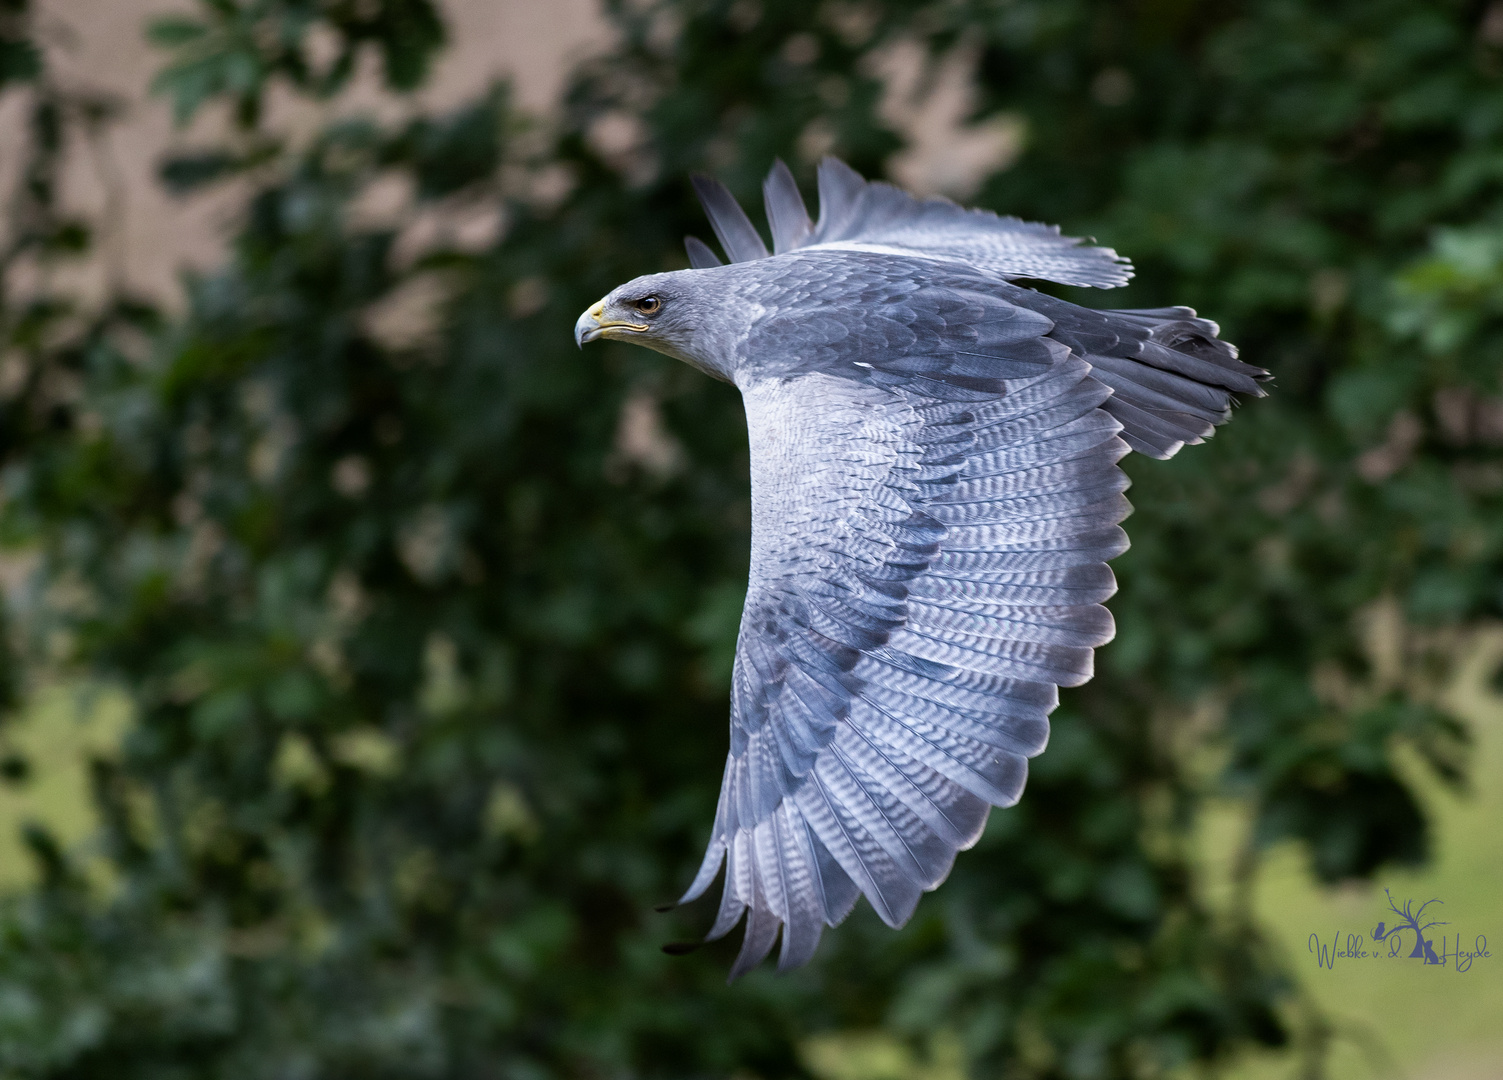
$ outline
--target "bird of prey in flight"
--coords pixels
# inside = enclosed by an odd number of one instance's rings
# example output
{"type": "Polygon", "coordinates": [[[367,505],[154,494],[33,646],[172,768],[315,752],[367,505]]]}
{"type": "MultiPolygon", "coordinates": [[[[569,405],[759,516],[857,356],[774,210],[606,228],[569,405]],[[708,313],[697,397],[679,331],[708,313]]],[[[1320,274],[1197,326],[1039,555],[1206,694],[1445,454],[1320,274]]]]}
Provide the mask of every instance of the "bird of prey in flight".
{"type": "Polygon", "coordinates": [[[991,808],[1018,802],[1030,759],[1044,750],[1059,687],[1079,686],[1093,675],[1093,649],[1113,638],[1111,559],[1126,550],[1127,480],[1117,463],[1129,450],[1164,460],[1227,420],[1234,394],[1260,396],[1267,371],[1242,363],[1213,323],[1188,308],[1090,310],[1015,283],[1018,278],[1108,288],[1126,284],[1132,268],[1111,249],[1088,246],[1052,227],[909,195],[827,158],[818,169],[819,221],[811,222],[791,172],[779,161],[763,185],[773,253],[725,186],[700,176],[694,183],[729,264],[696,238],[685,240],[692,269],[641,276],[615,289],[577,320],[576,341],[628,340],[676,358],[741,389],[749,429],[752,509],[750,580],[735,653],[728,760],[704,864],[681,901],[703,895],[725,864],[722,901],[709,939],[725,935],[750,911],[732,979],[762,961],[781,934],[780,969],[811,958],[824,928],[840,923],[863,894],[888,926],[900,927],[981,833],[991,808]]]}

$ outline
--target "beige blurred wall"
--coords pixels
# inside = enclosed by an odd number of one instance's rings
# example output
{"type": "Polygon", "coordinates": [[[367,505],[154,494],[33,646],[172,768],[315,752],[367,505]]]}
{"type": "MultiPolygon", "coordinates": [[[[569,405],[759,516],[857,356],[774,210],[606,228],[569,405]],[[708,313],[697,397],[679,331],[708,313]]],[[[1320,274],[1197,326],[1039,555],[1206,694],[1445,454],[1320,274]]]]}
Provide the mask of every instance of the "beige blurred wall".
{"type": "MultiPolygon", "coordinates": [[[[206,107],[185,131],[174,126],[169,102],[148,92],[164,56],[145,41],[144,28],[151,16],[194,10],[194,0],[38,0],[37,31],[55,78],[68,90],[108,95],[120,102],[124,115],[95,138],[76,137],[63,172],[63,204],[97,225],[96,248],[102,257],[52,270],[26,265],[12,270],[6,284],[25,293],[25,275],[46,272],[75,294],[98,297],[119,286],[172,308],[181,303],[180,274],[187,268],[208,269],[219,263],[244,193],[233,184],[190,198],[173,197],[155,179],[159,162],[173,148],[213,145],[228,124],[224,111],[206,107]]],[[[439,0],[451,38],[427,87],[405,106],[380,91],[375,56],[334,105],[316,106],[283,91],[269,95],[269,124],[278,131],[309,132],[328,110],[374,111],[390,120],[406,109],[444,109],[472,97],[498,78],[509,78],[522,106],[543,114],[555,105],[572,66],[607,46],[609,30],[594,0],[439,0]]],[[[868,57],[872,72],[886,83],[881,115],[903,138],[906,147],[886,164],[889,175],[914,192],[968,199],[986,175],[1013,162],[1026,140],[1025,124],[1012,113],[973,117],[975,50],[962,44],[929,67],[917,42],[900,40],[883,46],[868,57]]],[[[26,110],[24,93],[10,93],[0,100],[0,191],[9,191],[16,175],[26,110]]],[[[442,228],[484,236],[496,223],[496,213],[449,207],[442,228]]],[[[808,166],[825,151],[816,120],[804,141],[808,166]]],[[[413,219],[403,231],[420,243],[435,223],[413,219]]],[[[400,191],[384,216],[406,213],[400,191]]]]}
{"type": "MultiPolygon", "coordinates": [[[[154,177],[158,162],[171,148],[210,142],[225,118],[208,110],[187,130],[175,129],[167,100],[149,95],[149,86],[163,55],[144,40],[144,25],[151,16],[193,9],[188,0],[38,0],[37,31],[57,80],[67,89],[107,94],[121,101],[125,115],[105,134],[70,147],[63,196],[66,204],[100,223],[99,245],[104,258],[75,272],[95,278],[76,284],[101,286],[110,278],[160,302],[175,303],[179,273],[185,267],[209,268],[220,259],[236,201],[234,191],[182,199],[168,195],[154,177]]],[[[439,0],[451,37],[432,79],[418,99],[423,108],[449,107],[483,90],[494,78],[510,78],[522,105],[545,111],[556,101],[570,66],[606,42],[606,28],[593,0],[439,0]]],[[[0,179],[15,166],[25,111],[20,95],[13,94],[0,109],[0,179]]],[[[275,103],[275,122],[296,128],[315,119],[315,110],[285,100],[275,103]]],[[[393,110],[367,80],[338,107],[393,110]]]]}

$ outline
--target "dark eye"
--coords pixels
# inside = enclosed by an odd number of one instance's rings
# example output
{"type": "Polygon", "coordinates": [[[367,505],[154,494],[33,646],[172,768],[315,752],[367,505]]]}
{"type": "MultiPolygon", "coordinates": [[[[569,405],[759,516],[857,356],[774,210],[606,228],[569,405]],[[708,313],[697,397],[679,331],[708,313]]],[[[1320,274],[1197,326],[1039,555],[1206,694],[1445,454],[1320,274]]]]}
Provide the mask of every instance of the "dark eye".
{"type": "Polygon", "coordinates": [[[647,296],[633,302],[634,308],[643,314],[650,315],[657,313],[662,305],[662,301],[657,296],[647,296]]]}

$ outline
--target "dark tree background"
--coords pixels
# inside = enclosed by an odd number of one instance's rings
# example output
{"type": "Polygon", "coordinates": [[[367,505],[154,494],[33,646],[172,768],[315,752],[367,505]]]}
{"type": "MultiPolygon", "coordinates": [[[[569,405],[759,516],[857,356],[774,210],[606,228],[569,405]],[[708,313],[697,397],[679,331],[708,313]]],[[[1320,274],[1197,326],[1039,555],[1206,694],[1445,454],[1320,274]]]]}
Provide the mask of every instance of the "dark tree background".
{"type": "MultiPolygon", "coordinates": [[[[41,830],[29,834],[42,883],[0,913],[0,1074],[22,1078],[797,1077],[799,1043],[814,1033],[883,1027],[922,1048],[951,1039],[976,1077],[1140,1078],[1281,1045],[1317,1076],[1327,1032],[1242,908],[1214,913],[1199,891],[1190,842],[1210,796],[1248,799],[1258,827],[1236,866],[1244,887],[1268,842],[1297,837],[1326,882],[1426,858],[1426,819],[1394,762],[1403,747],[1459,783],[1466,739],[1425,690],[1445,676],[1445,649],[1407,659],[1418,676],[1397,678],[1364,647],[1363,612],[1398,611],[1429,642],[1503,609],[1503,219],[1503,8],[1458,0],[951,0],[927,3],[607,1],[618,45],[574,75],[561,130],[530,123],[499,89],[459,111],[395,125],[345,119],[298,143],[266,127],[261,106],[271,84],[332,98],[372,50],[394,94],[418,88],[445,36],[430,0],[205,0],[151,29],[165,53],[158,87],[182,116],[227,101],[237,128],[222,144],[163,163],[163,182],[184,190],[234,180],[247,195],[231,260],[191,285],[187,314],[169,317],[123,295],[88,301],[37,286],[1,297],[3,541],[37,561],[31,588],[11,590],[4,690],[11,708],[40,671],[127,693],[136,713],[119,755],[93,764],[108,886],[41,830]],[[975,201],[1100,238],[1138,262],[1130,289],[1070,298],[1113,307],[1192,303],[1278,381],[1213,441],[1164,464],[1133,459],[1133,549],[1119,561],[1118,634],[1087,688],[1067,693],[1021,806],[1003,813],[901,934],[886,931],[864,906],[804,972],[724,983],[732,942],[671,958],[659,946],[702,933],[709,911],[653,912],[688,882],[710,824],[725,745],[728,669],[748,546],[745,436],[735,393],[661,357],[614,344],[577,354],[569,327],[586,304],[634,274],[684,265],[679,238],[703,228],[685,177],[709,168],[748,200],[775,154],[810,183],[809,147],[822,141],[870,175],[901,145],[879,118],[870,54],[898,39],[979,50],[979,118],[1007,110],[1026,121],[1026,149],[975,201]],[[395,232],[354,212],[362,193],[392,175],[410,179],[417,208],[502,207],[502,237],[482,250],[438,244],[403,258],[395,232]],[[623,418],[659,416],[672,441],[633,456],[617,440],[623,418]],[[420,333],[382,332],[417,297],[433,300],[420,333]],[[601,149],[600,116],[634,137],[601,149]]],[[[59,92],[31,44],[28,0],[0,0],[0,92],[26,95],[32,121],[0,271],[88,257],[89,227],[57,210],[57,157],[68,126],[108,124],[108,106],[59,92]]]]}

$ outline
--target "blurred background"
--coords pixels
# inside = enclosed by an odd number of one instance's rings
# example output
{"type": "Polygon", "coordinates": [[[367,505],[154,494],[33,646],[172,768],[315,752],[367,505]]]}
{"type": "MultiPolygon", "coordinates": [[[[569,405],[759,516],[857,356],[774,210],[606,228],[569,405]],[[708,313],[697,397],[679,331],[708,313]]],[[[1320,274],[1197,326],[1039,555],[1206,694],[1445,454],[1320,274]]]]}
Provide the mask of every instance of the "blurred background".
{"type": "Polygon", "coordinates": [[[1503,3],[1449,0],[182,0],[0,0],[0,1063],[0,1077],[956,1080],[975,1078],[1404,1077],[1485,1080],[1503,1069],[1503,3]],[[826,152],[917,190],[1060,225],[1131,255],[1139,276],[1123,291],[1052,290],[1092,306],[1194,305],[1277,380],[1210,443],[1163,463],[1130,458],[1133,548],[1118,561],[1117,634],[1088,686],[1066,693],[1026,792],[897,934],[862,906],[804,971],[723,982],[735,941],[671,957],[660,946],[701,936],[714,904],[656,913],[690,881],[714,813],[749,535],[746,440],[736,392],[655,354],[608,342],[580,354],[570,338],[577,312],[632,275],[684,266],[683,234],[706,234],[687,175],[711,171],[751,204],[775,156],[806,186],[826,152]],[[1426,901],[1434,964],[1374,937],[1426,901]]]}

